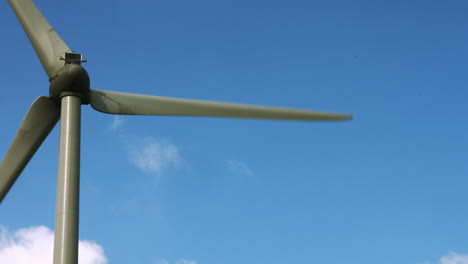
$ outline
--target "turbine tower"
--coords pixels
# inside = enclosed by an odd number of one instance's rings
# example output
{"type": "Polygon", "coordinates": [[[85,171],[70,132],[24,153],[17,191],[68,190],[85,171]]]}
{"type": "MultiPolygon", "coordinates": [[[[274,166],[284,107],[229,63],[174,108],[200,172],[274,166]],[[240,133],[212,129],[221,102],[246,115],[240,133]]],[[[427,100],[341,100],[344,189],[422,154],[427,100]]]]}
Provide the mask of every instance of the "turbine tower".
{"type": "Polygon", "coordinates": [[[243,118],[312,121],[335,121],[352,119],[351,115],[302,110],[205,101],[124,93],[91,89],[88,73],[80,64],[84,61],[81,54],[74,53],[53,29],[31,0],[8,0],[28,37],[50,81],[49,96],[41,96],[35,100],[29,109],[13,141],[0,165],[0,204],[29,161],[56,124],[60,119],[60,140],[54,246],[54,264],[78,264],[79,181],[80,161],[80,139],[81,105],[90,104],[95,110],[109,114],[132,115],[156,115],[243,118]]]}

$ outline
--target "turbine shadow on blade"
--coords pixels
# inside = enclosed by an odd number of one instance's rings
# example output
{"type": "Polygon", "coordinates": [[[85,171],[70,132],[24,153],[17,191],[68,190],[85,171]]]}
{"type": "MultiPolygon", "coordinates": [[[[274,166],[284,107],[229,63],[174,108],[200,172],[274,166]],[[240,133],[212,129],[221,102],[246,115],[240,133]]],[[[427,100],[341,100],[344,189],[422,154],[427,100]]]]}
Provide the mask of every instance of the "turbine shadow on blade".
{"type": "Polygon", "coordinates": [[[50,25],[31,0],[8,0],[29,39],[50,81],[49,97],[41,96],[33,104],[28,111],[12,143],[0,165],[0,202],[3,200],[24,168],[60,118],[60,139],[59,170],[57,190],[56,225],[55,231],[54,264],[77,263],[78,242],[79,188],[79,165],[81,104],[90,104],[95,110],[109,114],[186,116],[243,118],[306,121],[331,121],[350,120],[352,115],[304,110],[196,100],[134,94],[90,89],[89,84],[89,77],[86,71],[81,65],[82,59],[81,54],[72,53],[70,49],[50,25]]]}

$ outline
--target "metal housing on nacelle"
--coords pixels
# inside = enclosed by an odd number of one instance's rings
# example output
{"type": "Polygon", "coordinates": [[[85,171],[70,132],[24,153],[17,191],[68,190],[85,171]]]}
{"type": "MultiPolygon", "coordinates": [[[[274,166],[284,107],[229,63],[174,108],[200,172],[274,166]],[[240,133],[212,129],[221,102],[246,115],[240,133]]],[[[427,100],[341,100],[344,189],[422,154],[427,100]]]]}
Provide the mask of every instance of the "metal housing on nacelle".
{"type": "Polygon", "coordinates": [[[90,81],[89,76],[87,72],[80,64],[75,63],[71,63],[63,66],[55,75],[50,78],[50,82],[49,93],[54,99],[59,100],[63,97],[68,95],[72,95],[77,96],[81,98],[83,104],[88,104],[90,101],[90,81]]]}

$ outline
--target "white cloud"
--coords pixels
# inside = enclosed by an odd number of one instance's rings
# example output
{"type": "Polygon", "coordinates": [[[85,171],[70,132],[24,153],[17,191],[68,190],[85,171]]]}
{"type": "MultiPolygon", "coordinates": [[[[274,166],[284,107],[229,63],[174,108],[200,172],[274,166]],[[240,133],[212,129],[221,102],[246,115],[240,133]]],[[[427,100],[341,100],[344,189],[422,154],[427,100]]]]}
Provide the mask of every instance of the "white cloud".
{"type": "Polygon", "coordinates": [[[468,255],[461,254],[452,252],[445,256],[443,256],[441,257],[439,263],[442,264],[468,264],[468,255]]]}
{"type": "Polygon", "coordinates": [[[126,121],[126,119],[119,115],[114,115],[113,117],[113,121],[110,126],[110,130],[115,131],[116,131],[121,128],[126,121]]]}
{"type": "Polygon", "coordinates": [[[243,162],[238,160],[227,160],[226,162],[228,169],[231,173],[247,176],[254,176],[254,174],[252,170],[243,162]]]}
{"type": "Polygon", "coordinates": [[[180,163],[182,159],[176,146],[164,140],[159,140],[152,138],[148,138],[141,141],[129,144],[128,150],[130,159],[132,163],[144,172],[149,173],[154,173],[159,175],[163,169],[170,167],[177,167],[180,163]]]}
{"type": "MultiPolygon", "coordinates": [[[[0,263],[11,264],[28,264],[32,263],[39,264],[48,264],[52,263],[53,257],[53,253],[54,233],[48,228],[44,226],[35,226],[37,227],[32,227],[20,229],[14,232],[9,232],[6,228],[0,227],[0,263]]],[[[103,248],[99,245],[92,241],[80,240],[79,243],[79,264],[106,264],[107,260],[104,254],[103,248]]]]}

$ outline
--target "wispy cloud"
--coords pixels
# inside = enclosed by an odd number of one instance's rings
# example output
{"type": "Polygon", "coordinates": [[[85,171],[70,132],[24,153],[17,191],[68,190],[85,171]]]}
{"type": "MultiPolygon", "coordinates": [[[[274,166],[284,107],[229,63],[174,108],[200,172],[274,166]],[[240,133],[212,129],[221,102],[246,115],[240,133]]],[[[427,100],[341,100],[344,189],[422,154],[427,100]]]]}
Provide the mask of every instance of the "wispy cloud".
{"type": "Polygon", "coordinates": [[[438,262],[434,263],[432,262],[428,262],[418,263],[421,264],[468,264],[468,255],[454,252],[450,252],[449,254],[441,257],[438,262]]]}
{"type": "Polygon", "coordinates": [[[114,115],[113,118],[113,120],[109,127],[110,130],[113,131],[117,131],[123,126],[126,121],[127,120],[123,117],[119,115],[114,115]]]}
{"type": "MultiPolygon", "coordinates": [[[[45,226],[37,226],[35,227],[24,228],[10,233],[6,228],[0,226],[0,263],[4,263],[27,264],[32,263],[41,264],[52,263],[53,257],[54,232],[45,226]]],[[[80,240],[79,243],[79,264],[106,264],[107,260],[104,254],[103,248],[99,245],[92,241],[80,240]]]]}
{"type": "Polygon", "coordinates": [[[181,163],[182,158],[179,153],[177,146],[165,140],[161,140],[153,138],[147,138],[142,140],[138,140],[129,143],[127,148],[130,160],[136,167],[146,173],[152,173],[158,175],[160,175],[163,170],[170,167],[178,167],[181,163]]]}
{"type": "Polygon", "coordinates": [[[197,264],[197,262],[195,261],[185,259],[181,259],[177,261],[176,264],[197,264]]]}
{"type": "MultiPolygon", "coordinates": [[[[197,262],[196,261],[184,259],[183,258],[178,260],[174,262],[172,262],[172,263],[177,264],[197,264],[197,262]]],[[[160,259],[162,260],[158,260],[153,264],[171,264],[171,262],[168,261],[164,259],[160,259]]]]}
{"type": "Polygon", "coordinates": [[[182,160],[177,146],[164,139],[157,139],[152,137],[142,138],[138,138],[134,135],[123,132],[123,127],[128,120],[118,115],[114,115],[112,123],[109,125],[109,129],[117,134],[121,143],[127,152],[130,162],[142,171],[148,173],[160,175],[163,170],[172,167],[176,167],[180,165],[182,160]]]}
{"type": "Polygon", "coordinates": [[[440,264],[468,264],[468,255],[461,254],[453,252],[452,252],[447,255],[440,258],[440,264]]]}
{"type": "Polygon", "coordinates": [[[254,176],[254,174],[252,170],[243,162],[238,160],[227,160],[226,163],[228,169],[231,173],[246,176],[254,176]]]}

